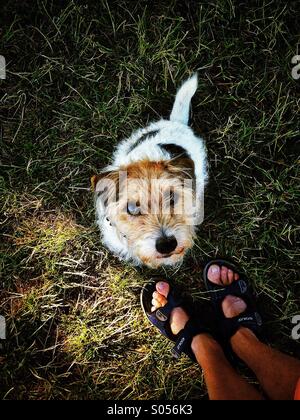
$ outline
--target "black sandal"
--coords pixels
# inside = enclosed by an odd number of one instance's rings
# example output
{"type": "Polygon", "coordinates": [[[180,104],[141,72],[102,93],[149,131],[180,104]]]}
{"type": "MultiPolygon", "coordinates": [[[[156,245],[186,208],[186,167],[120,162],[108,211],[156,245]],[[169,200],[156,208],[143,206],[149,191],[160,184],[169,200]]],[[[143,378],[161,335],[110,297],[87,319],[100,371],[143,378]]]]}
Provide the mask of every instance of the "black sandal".
{"type": "Polygon", "coordinates": [[[203,277],[208,291],[210,295],[211,300],[219,326],[219,332],[223,340],[228,343],[230,339],[237,331],[241,327],[249,328],[255,335],[259,337],[261,333],[262,324],[262,319],[257,309],[252,289],[245,275],[233,264],[225,260],[217,259],[209,262],[205,267],[203,273],[203,277]],[[239,274],[239,279],[228,286],[223,287],[213,283],[209,280],[207,275],[209,268],[213,265],[224,266],[238,274],[239,274]],[[239,315],[233,318],[226,318],[222,308],[222,303],[227,296],[232,295],[243,299],[247,306],[246,310],[239,315]]]}
{"type": "Polygon", "coordinates": [[[184,328],[176,335],[173,334],[170,327],[170,316],[173,309],[177,307],[182,307],[190,316],[190,312],[187,308],[187,301],[181,297],[179,297],[175,290],[170,285],[170,290],[167,299],[167,304],[163,307],[159,308],[153,312],[151,312],[151,304],[153,292],[156,291],[156,282],[151,282],[144,287],[141,292],[141,305],[144,312],[151,324],[158,328],[162,335],[163,335],[176,344],[171,351],[172,355],[176,358],[180,357],[181,353],[185,353],[189,358],[196,362],[196,358],[191,348],[192,338],[198,334],[207,333],[211,334],[210,330],[200,321],[191,317],[187,322],[184,328]]]}

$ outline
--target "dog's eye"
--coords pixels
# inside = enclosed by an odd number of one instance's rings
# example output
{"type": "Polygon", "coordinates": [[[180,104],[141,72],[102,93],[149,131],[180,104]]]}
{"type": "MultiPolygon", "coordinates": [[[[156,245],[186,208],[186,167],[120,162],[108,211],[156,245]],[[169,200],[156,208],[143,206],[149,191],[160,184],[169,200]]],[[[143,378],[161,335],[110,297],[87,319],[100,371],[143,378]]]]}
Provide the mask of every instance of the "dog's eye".
{"type": "Polygon", "coordinates": [[[141,210],[139,206],[139,203],[133,202],[128,202],[127,205],[127,213],[133,216],[137,216],[141,215],[141,210]]]}

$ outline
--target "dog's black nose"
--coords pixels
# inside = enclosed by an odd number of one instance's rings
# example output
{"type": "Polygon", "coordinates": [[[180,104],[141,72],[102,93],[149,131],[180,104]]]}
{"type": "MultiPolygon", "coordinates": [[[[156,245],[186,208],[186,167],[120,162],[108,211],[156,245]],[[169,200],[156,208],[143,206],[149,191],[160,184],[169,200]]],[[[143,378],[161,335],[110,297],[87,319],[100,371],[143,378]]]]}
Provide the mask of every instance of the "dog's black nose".
{"type": "Polygon", "coordinates": [[[175,237],[176,236],[172,236],[166,237],[167,236],[162,236],[156,240],[156,249],[159,253],[164,254],[168,254],[175,250],[177,246],[177,241],[175,237]]]}

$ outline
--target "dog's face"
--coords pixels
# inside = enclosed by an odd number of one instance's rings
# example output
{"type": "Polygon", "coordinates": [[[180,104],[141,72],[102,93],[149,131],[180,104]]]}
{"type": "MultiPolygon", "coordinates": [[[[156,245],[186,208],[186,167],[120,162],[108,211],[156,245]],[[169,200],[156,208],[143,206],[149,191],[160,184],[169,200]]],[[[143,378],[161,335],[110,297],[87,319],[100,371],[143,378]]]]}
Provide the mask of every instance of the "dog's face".
{"type": "Polygon", "coordinates": [[[141,161],[122,168],[118,171],[109,172],[93,178],[95,192],[102,208],[102,213],[118,235],[120,241],[126,244],[131,255],[149,267],[156,268],[162,265],[174,265],[179,263],[188,249],[192,246],[195,233],[195,228],[193,224],[193,216],[190,210],[195,198],[193,178],[193,162],[189,159],[177,159],[173,161],[163,161],[159,162],[141,161]]]}

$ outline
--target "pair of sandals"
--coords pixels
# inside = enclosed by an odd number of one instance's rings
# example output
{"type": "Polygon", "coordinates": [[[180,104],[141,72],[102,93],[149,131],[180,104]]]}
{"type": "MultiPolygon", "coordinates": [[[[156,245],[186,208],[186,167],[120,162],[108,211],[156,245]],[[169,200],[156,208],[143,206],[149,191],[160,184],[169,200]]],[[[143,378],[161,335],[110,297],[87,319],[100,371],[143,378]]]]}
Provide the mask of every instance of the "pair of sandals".
{"type": "Polygon", "coordinates": [[[175,343],[172,353],[174,357],[179,358],[182,352],[196,362],[195,356],[191,348],[191,344],[194,336],[205,333],[212,335],[222,346],[227,357],[233,364],[238,361],[232,350],[230,344],[230,339],[237,331],[241,326],[250,329],[257,336],[261,334],[262,318],[258,312],[251,287],[245,275],[233,264],[220,258],[209,262],[205,267],[203,273],[203,277],[212,305],[215,315],[217,328],[213,331],[203,322],[198,317],[192,316],[189,309],[193,309],[178,293],[175,288],[171,288],[167,297],[167,304],[151,313],[151,307],[152,295],[156,288],[155,282],[146,285],[141,292],[141,304],[144,312],[150,322],[159,329],[164,336],[175,343]],[[226,286],[221,286],[211,282],[208,278],[208,270],[214,264],[227,267],[239,275],[239,279],[226,286]],[[233,318],[226,318],[222,308],[222,303],[229,294],[243,299],[247,306],[244,312],[233,318]],[[184,328],[176,335],[172,333],[170,325],[170,317],[172,310],[177,307],[183,307],[190,317],[184,328]]]}

